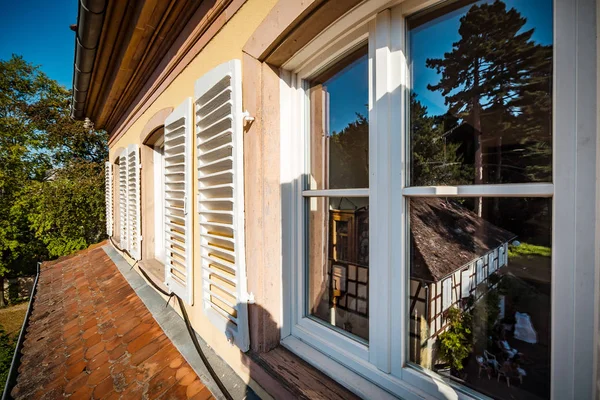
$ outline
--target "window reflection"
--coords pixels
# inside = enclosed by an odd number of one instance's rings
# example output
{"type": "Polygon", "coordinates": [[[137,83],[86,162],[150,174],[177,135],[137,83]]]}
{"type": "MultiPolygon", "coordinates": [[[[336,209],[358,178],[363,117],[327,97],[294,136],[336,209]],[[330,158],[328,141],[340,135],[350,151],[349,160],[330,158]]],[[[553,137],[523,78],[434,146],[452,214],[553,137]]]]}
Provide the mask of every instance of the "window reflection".
{"type": "Polygon", "coordinates": [[[310,208],[309,212],[308,253],[309,262],[308,277],[308,289],[309,295],[308,314],[323,322],[368,341],[369,225],[368,198],[313,198],[308,200],[310,208]]]}
{"type": "Polygon", "coordinates": [[[411,186],[439,185],[552,182],[552,0],[507,0],[502,1],[480,1],[465,7],[459,7],[465,2],[454,2],[409,20],[412,84],[410,124],[411,156],[411,186]]]}
{"type": "Polygon", "coordinates": [[[410,212],[411,252],[410,259],[410,329],[409,352],[411,361],[469,386],[491,397],[507,399],[549,398],[550,376],[551,199],[529,198],[483,198],[484,208],[490,211],[482,218],[474,211],[477,199],[411,198],[409,204],[410,212]]]}
{"type": "Polygon", "coordinates": [[[310,189],[365,188],[369,186],[368,169],[368,64],[367,47],[358,50],[310,81],[311,87],[309,91],[310,101],[311,178],[310,189]]]}

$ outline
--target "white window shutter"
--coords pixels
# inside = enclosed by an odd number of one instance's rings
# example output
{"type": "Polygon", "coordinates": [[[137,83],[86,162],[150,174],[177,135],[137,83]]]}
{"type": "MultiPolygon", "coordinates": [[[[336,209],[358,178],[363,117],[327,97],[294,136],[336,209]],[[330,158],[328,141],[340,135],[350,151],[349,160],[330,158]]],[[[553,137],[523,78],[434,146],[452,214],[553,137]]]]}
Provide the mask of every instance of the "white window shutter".
{"type": "Polygon", "coordinates": [[[106,213],[106,232],[109,237],[113,235],[113,165],[109,162],[105,162],[105,191],[106,213]]]}
{"type": "Polygon", "coordinates": [[[165,197],[164,206],[166,284],[170,290],[187,303],[193,305],[193,268],[192,249],[193,245],[192,228],[192,213],[190,209],[190,201],[192,193],[192,101],[189,97],[171,113],[165,121],[164,134],[164,177],[165,197]]]}
{"type": "Polygon", "coordinates": [[[119,157],[119,210],[120,232],[120,246],[122,250],[128,250],[128,199],[127,170],[127,155],[125,150],[119,157]]]}
{"type": "Polygon", "coordinates": [[[505,250],[504,246],[501,246],[499,249],[499,267],[500,267],[504,266],[506,262],[505,259],[505,250]]]}
{"type": "Polygon", "coordinates": [[[470,267],[467,269],[462,271],[461,274],[461,298],[467,298],[470,296],[471,284],[471,269],[470,267]]]}
{"type": "Polygon", "coordinates": [[[450,278],[446,278],[442,283],[442,306],[443,310],[445,310],[449,308],[452,302],[451,300],[452,288],[452,279],[450,278]]]}
{"type": "Polygon", "coordinates": [[[483,259],[481,258],[476,261],[476,283],[477,285],[481,283],[482,282],[484,278],[483,273],[483,259]]]}
{"type": "Polygon", "coordinates": [[[135,260],[141,260],[141,221],[140,210],[141,206],[140,197],[140,170],[139,149],[137,144],[132,144],[128,146],[127,157],[127,162],[128,210],[127,214],[128,224],[128,250],[131,257],[135,260]]]}
{"type": "Polygon", "coordinates": [[[208,317],[215,326],[224,333],[229,341],[236,344],[243,352],[249,349],[248,315],[247,304],[251,297],[247,292],[245,257],[244,216],[243,126],[241,74],[241,64],[239,60],[232,60],[215,68],[196,81],[195,90],[196,133],[198,185],[198,203],[203,291],[203,307],[208,317]]]}

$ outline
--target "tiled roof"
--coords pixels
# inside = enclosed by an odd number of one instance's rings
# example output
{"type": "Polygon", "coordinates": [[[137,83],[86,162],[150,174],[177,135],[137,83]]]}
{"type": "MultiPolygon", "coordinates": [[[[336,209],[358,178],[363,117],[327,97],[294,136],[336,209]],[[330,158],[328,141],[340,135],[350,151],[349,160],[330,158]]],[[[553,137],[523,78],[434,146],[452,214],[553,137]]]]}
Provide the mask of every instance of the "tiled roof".
{"type": "Polygon", "coordinates": [[[67,396],[73,399],[156,399],[210,399],[212,395],[167,337],[102,248],[96,246],[73,256],[42,265],[32,311],[25,339],[17,383],[11,394],[15,399],[52,399],[67,396]]]}
{"type": "Polygon", "coordinates": [[[411,270],[411,277],[432,282],[438,281],[503,244],[515,238],[516,235],[493,224],[455,201],[439,198],[422,198],[411,198],[410,208],[411,220],[411,237],[415,254],[415,261],[411,270]]]}

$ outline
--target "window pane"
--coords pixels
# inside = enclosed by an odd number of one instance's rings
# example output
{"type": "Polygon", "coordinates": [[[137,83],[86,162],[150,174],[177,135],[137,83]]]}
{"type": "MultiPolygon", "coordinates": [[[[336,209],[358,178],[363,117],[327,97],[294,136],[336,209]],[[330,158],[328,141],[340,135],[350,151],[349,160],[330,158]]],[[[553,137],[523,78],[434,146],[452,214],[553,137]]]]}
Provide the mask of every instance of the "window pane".
{"type": "Polygon", "coordinates": [[[410,198],[410,213],[411,250],[410,259],[410,328],[409,353],[411,361],[473,388],[491,397],[505,399],[526,399],[549,398],[550,377],[551,259],[551,199],[529,198],[483,198],[484,216],[480,217],[475,211],[478,199],[410,198]],[[509,389],[506,377],[511,381],[509,389]]]}
{"type": "Polygon", "coordinates": [[[306,200],[309,208],[308,241],[308,269],[307,273],[308,295],[307,314],[322,322],[368,341],[368,317],[369,251],[369,223],[368,198],[311,198],[306,200]]]}
{"type": "Polygon", "coordinates": [[[486,184],[540,182],[552,182],[552,51],[553,41],[552,0],[506,0],[502,1],[479,1],[472,5],[460,7],[461,2],[454,2],[423,15],[417,15],[409,20],[412,87],[410,106],[411,173],[410,184],[414,186],[468,184],[486,184]]]}
{"type": "Polygon", "coordinates": [[[311,180],[309,184],[310,189],[368,188],[368,65],[367,48],[362,48],[327,70],[319,76],[310,81],[310,139],[311,143],[310,160],[311,180]]]}

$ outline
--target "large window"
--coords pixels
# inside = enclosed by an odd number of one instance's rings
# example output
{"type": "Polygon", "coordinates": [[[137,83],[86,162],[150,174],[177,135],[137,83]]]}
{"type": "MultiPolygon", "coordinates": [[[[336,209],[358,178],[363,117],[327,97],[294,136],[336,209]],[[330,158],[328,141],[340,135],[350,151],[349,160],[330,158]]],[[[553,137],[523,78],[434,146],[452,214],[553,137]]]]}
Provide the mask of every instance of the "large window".
{"type": "Polygon", "coordinates": [[[310,169],[304,197],[308,211],[307,314],[319,321],[330,325],[364,341],[368,340],[369,211],[369,197],[353,197],[354,189],[367,189],[369,184],[368,171],[368,86],[368,65],[367,48],[363,47],[310,80],[309,98],[310,104],[310,169]]]}
{"type": "Polygon", "coordinates": [[[593,347],[593,296],[591,259],[595,245],[577,231],[594,233],[593,223],[584,221],[580,209],[592,210],[576,190],[593,196],[595,158],[579,155],[587,150],[580,138],[595,139],[594,96],[572,89],[588,58],[579,59],[575,74],[570,66],[583,45],[569,29],[579,29],[571,1],[563,0],[500,0],[476,1],[403,2],[386,8],[376,1],[365,1],[312,41],[282,67],[282,135],[283,255],[285,270],[283,344],[367,398],[382,397],[368,388],[369,382],[399,397],[491,397],[501,399],[573,398],[573,393],[589,393],[591,379],[576,372],[581,360],[593,364],[583,345],[593,347]],[[594,129],[586,130],[576,124],[580,117],[594,129]],[[574,288],[587,286],[587,294],[574,288]]]}
{"type": "Polygon", "coordinates": [[[415,195],[408,200],[410,236],[410,328],[409,353],[411,361],[495,398],[548,398],[550,394],[551,259],[552,203],[544,187],[535,183],[552,183],[552,1],[481,1],[459,8],[454,2],[407,19],[410,62],[409,185],[415,195]],[[472,197],[417,197],[427,191],[420,186],[463,185],[472,192],[472,197]],[[508,184],[529,185],[530,194],[543,198],[520,197],[508,184]],[[471,279],[471,267],[476,264],[475,282],[468,285],[462,279],[471,279]],[[497,184],[497,195],[491,195],[484,185],[497,184]]]}

